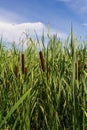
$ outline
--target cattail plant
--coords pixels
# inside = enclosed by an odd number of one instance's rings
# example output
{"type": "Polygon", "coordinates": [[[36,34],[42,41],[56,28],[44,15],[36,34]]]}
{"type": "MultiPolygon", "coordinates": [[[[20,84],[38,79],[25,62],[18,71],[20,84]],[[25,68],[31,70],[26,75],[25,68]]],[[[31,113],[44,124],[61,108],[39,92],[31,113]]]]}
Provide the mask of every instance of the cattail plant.
{"type": "Polygon", "coordinates": [[[25,67],[25,79],[27,75],[27,67],[25,67]]]}
{"type": "Polygon", "coordinates": [[[22,54],[22,73],[24,74],[25,73],[24,62],[24,54],[22,54]]]}
{"type": "Polygon", "coordinates": [[[41,62],[41,64],[43,72],[47,71],[46,70],[44,58],[42,51],[40,51],[39,54],[41,62]]]}
{"type": "Polygon", "coordinates": [[[79,63],[75,62],[75,79],[78,80],[78,64],[79,63]]]}
{"type": "Polygon", "coordinates": [[[18,65],[15,65],[15,76],[18,77],[18,65]]]}

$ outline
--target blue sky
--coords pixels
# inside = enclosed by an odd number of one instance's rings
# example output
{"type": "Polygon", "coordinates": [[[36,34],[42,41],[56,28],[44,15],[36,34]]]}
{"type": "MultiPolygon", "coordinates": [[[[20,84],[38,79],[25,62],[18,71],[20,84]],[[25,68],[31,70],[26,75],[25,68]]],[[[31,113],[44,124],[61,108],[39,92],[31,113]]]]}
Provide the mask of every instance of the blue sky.
{"type": "Polygon", "coordinates": [[[18,37],[20,32],[24,31],[23,29],[26,29],[25,26],[28,27],[32,35],[32,30],[34,30],[34,26],[39,35],[41,35],[44,27],[46,32],[47,32],[48,23],[50,23],[51,31],[54,33],[58,33],[58,36],[61,37],[65,38],[69,35],[70,31],[71,21],[73,24],[75,33],[78,38],[82,35],[83,39],[87,36],[87,0],[47,0],[7,0],[0,0],[0,29],[3,33],[5,35],[6,33],[7,38],[10,39],[12,39],[7,37],[11,37],[11,33],[15,41],[16,33],[17,35],[16,30],[18,33],[18,37]],[[19,29],[20,30],[22,31],[19,32],[19,29]],[[12,26],[15,25],[15,27],[12,26]],[[13,33],[12,31],[13,29],[13,33]],[[4,32],[5,30],[5,34],[4,32]]]}

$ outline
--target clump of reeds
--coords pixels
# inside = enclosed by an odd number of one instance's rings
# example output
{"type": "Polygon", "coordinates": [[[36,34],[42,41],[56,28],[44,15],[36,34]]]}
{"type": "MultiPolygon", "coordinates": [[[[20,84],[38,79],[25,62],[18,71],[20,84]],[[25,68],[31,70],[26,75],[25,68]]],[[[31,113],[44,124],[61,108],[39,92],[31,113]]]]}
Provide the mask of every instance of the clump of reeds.
{"type": "Polygon", "coordinates": [[[50,67],[48,67],[47,74],[47,79],[51,78],[50,77],[51,72],[50,67]]]}
{"type": "Polygon", "coordinates": [[[18,65],[15,65],[15,76],[18,77],[18,65]]]}
{"type": "Polygon", "coordinates": [[[85,63],[84,65],[84,69],[87,73],[87,65],[85,63]]]}
{"type": "Polygon", "coordinates": [[[6,78],[6,72],[4,70],[4,78],[6,78]]]}
{"type": "Polygon", "coordinates": [[[22,54],[22,71],[23,75],[25,72],[24,61],[24,54],[22,54]]]}
{"type": "Polygon", "coordinates": [[[44,58],[42,51],[39,52],[39,53],[41,64],[43,72],[47,71],[46,70],[46,68],[44,58]]]}
{"type": "Polygon", "coordinates": [[[75,79],[78,80],[78,62],[75,62],[75,79]]]}

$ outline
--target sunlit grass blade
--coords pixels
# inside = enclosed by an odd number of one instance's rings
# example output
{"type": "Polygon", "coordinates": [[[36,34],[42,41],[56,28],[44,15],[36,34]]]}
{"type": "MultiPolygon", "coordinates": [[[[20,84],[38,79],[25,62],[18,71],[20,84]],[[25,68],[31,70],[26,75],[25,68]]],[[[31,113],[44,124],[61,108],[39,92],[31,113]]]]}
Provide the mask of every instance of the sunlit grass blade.
{"type": "Polygon", "coordinates": [[[0,126],[1,128],[3,124],[4,126],[4,124],[9,117],[10,119],[10,117],[13,113],[18,107],[26,98],[28,95],[29,94],[30,94],[31,89],[30,89],[18,100],[8,113],[2,122],[1,122],[0,126]]]}

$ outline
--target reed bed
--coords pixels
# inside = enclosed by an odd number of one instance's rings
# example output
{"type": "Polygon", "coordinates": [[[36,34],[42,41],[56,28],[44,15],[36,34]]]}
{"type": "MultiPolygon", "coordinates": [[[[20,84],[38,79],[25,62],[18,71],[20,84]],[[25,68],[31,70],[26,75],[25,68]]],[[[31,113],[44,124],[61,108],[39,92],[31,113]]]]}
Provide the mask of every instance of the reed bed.
{"type": "Polygon", "coordinates": [[[86,70],[87,63],[86,59],[87,55],[87,46],[82,43],[81,47],[78,46],[79,42],[77,41],[72,28],[71,29],[71,40],[66,40],[64,45],[60,39],[58,39],[56,35],[49,37],[48,44],[45,48],[44,38],[42,35],[42,48],[38,53],[38,47],[36,43],[35,44],[32,38],[28,39],[29,43],[27,47],[24,51],[18,50],[16,48],[12,48],[7,50],[3,47],[2,41],[0,41],[0,130],[86,130],[87,128],[87,68],[86,70]]]}

